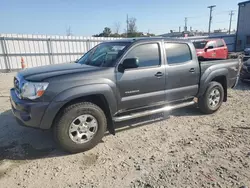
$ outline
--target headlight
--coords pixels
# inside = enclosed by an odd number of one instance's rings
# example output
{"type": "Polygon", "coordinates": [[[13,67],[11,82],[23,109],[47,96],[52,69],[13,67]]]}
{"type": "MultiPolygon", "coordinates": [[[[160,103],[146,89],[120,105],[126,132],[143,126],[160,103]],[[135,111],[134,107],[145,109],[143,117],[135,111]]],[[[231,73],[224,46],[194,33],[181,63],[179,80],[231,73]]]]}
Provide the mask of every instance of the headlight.
{"type": "Polygon", "coordinates": [[[49,83],[42,82],[44,83],[42,83],[28,82],[26,83],[25,83],[21,89],[21,95],[23,98],[34,99],[41,97],[43,95],[49,84],[49,83]]]}

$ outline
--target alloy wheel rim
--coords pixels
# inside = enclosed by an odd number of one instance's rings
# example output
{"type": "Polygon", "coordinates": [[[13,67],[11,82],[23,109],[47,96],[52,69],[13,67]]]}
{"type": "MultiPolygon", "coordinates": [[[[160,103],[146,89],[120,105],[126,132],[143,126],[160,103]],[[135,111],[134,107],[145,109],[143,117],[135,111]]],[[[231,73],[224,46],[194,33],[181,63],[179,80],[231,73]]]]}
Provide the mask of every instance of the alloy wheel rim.
{"type": "Polygon", "coordinates": [[[221,96],[219,89],[215,88],[210,92],[208,101],[210,106],[213,108],[214,108],[218,106],[220,102],[221,96]]]}
{"type": "Polygon", "coordinates": [[[89,114],[84,114],[79,116],[73,120],[69,127],[69,136],[74,143],[80,144],[88,142],[93,139],[93,138],[97,132],[98,128],[98,123],[95,117],[89,114]]]}

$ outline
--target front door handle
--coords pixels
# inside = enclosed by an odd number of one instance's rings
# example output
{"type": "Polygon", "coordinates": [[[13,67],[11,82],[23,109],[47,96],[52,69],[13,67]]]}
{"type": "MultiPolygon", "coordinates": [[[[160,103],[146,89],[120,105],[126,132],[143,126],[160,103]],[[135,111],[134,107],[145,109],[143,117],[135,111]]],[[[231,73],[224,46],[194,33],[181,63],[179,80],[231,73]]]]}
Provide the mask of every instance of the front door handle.
{"type": "Polygon", "coordinates": [[[193,69],[192,67],[189,71],[189,72],[194,73],[195,71],[194,67],[193,69]]]}
{"type": "Polygon", "coordinates": [[[158,77],[158,78],[163,76],[163,73],[162,72],[158,72],[154,75],[157,77],[158,77]]]}

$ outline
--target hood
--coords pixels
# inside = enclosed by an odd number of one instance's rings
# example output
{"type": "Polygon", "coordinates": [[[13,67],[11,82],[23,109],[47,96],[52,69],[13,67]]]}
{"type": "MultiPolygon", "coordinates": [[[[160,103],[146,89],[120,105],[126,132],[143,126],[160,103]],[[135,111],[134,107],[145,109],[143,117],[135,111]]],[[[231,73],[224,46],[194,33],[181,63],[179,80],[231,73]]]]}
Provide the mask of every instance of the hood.
{"type": "Polygon", "coordinates": [[[25,79],[31,81],[41,81],[47,78],[58,76],[65,74],[68,74],[80,72],[86,72],[93,71],[101,68],[99,67],[90,66],[86,65],[82,65],[77,63],[62,63],[64,64],[59,64],[43,66],[33,68],[29,68],[25,70],[20,71],[19,74],[25,79]]]}

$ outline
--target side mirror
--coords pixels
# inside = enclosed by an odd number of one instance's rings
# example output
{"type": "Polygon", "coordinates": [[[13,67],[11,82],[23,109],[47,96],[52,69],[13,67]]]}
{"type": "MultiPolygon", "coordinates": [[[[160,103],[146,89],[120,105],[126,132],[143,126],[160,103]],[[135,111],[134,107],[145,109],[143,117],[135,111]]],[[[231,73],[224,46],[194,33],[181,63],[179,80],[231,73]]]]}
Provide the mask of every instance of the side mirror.
{"type": "Polygon", "coordinates": [[[213,49],[215,47],[211,46],[207,46],[209,47],[205,48],[205,52],[209,49],[213,49]]]}
{"type": "Polygon", "coordinates": [[[125,59],[122,64],[123,69],[138,68],[139,66],[139,59],[137,58],[127,58],[129,59],[125,59]]]}
{"type": "Polygon", "coordinates": [[[77,59],[73,62],[75,63],[78,63],[79,59],[77,59]]]}

